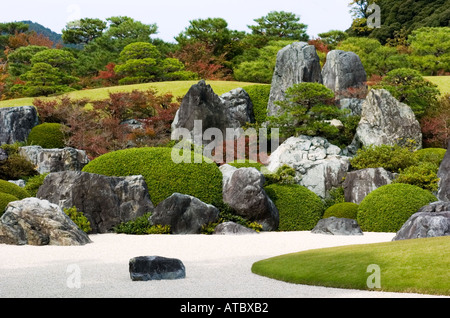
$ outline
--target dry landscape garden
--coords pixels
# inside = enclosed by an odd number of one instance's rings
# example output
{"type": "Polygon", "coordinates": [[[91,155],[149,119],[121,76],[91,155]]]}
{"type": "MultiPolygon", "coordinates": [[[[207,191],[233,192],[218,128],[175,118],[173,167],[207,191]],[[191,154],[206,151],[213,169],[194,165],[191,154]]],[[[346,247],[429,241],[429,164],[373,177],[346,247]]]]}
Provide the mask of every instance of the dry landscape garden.
{"type": "MultiPolygon", "coordinates": [[[[270,233],[307,232],[316,237],[361,237],[373,233],[392,234],[392,241],[306,250],[255,261],[249,269],[252,274],[290,283],[348,289],[450,296],[450,155],[447,151],[450,137],[450,1],[377,0],[383,12],[381,29],[369,27],[367,8],[373,1],[354,0],[349,5],[355,20],[347,30],[331,30],[311,39],[299,16],[291,12],[275,11],[249,22],[249,32],[232,30],[223,18],[195,19],[170,44],[155,37],[158,27],[122,15],[103,19],[87,18],[68,23],[59,35],[32,21],[0,22],[0,251],[11,246],[90,246],[101,235],[153,236],[182,235],[249,237],[270,233]],[[381,286],[368,284],[368,265],[381,267],[381,286]]],[[[179,280],[187,275],[180,260],[149,257],[129,259],[131,280],[179,280]],[[156,266],[166,269],[165,273],[149,271],[156,266]]]]}

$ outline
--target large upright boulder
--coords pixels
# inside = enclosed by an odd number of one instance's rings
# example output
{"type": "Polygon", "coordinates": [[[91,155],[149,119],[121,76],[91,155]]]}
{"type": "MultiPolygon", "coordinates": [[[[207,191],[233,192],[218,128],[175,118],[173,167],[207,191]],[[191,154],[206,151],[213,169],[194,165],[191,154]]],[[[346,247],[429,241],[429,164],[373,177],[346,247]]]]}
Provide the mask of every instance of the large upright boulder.
{"type": "Polygon", "coordinates": [[[349,52],[338,50],[332,50],[327,55],[326,62],[322,70],[323,84],[334,92],[339,96],[340,93],[350,88],[364,88],[366,85],[367,75],[360,59],[358,55],[353,52],[349,52]]]}
{"type": "Polygon", "coordinates": [[[0,219],[0,244],[23,245],[57,245],[61,246],[80,245],[84,245],[91,242],[87,234],[80,229],[63,211],[58,205],[52,204],[48,201],[35,198],[26,198],[26,199],[9,203],[4,214],[0,219]]]}
{"type": "Polygon", "coordinates": [[[0,144],[12,144],[16,142],[25,142],[34,126],[38,125],[38,115],[35,107],[31,106],[24,106],[22,107],[14,107],[0,108],[0,144]]]}
{"type": "Polygon", "coordinates": [[[274,103],[277,101],[285,100],[285,93],[288,88],[295,84],[306,82],[313,82],[322,83],[322,78],[320,60],[315,48],[315,47],[304,42],[296,42],[285,47],[278,52],[277,57],[276,66],[274,72],[268,106],[268,115],[273,116],[277,114],[280,108],[274,103]]]}
{"type": "Polygon", "coordinates": [[[84,214],[91,224],[92,233],[106,233],[112,230],[118,224],[132,220],[149,212],[153,212],[154,207],[149,195],[147,186],[142,176],[117,177],[111,177],[83,172],[75,171],[64,171],[66,172],[51,173],[45,179],[43,185],[38,189],[37,197],[58,205],[62,208],[68,208],[75,207],[84,214]]]}
{"type": "MultiPolygon", "coordinates": [[[[220,130],[225,138],[227,128],[237,129],[243,127],[247,122],[254,123],[253,105],[248,94],[241,88],[233,90],[221,96],[216,95],[211,87],[203,79],[200,82],[192,86],[183,99],[179,109],[176,114],[172,126],[172,133],[178,128],[186,128],[191,134],[191,140],[193,140],[194,127],[195,121],[201,121],[202,126],[201,135],[209,128],[215,128],[220,130]]],[[[205,140],[206,145],[210,142],[205,140]]]]}
{"type": "Polygon", "coordinates": [[[343,186],[345,199],[346,202],[350,202],[358,204],[371,192],[382,186],[392,183],[396,175],[382,168],[369,168],[353,171],[348,173],[342,186],[343,186]]]}
{"type": "Polygon", "coordinates": [[[412,140],[416,143],[418,149],[422,148],[422,138],[421,127],[412,110],[408,105],[400,102],[391,95],[390,92],[384,89],[372,89],[369,93],[362,106],[361,120],[357,128],[354,142],[362,146],[375,145],[373,146],[402,144],[412,140]]]}
{"type": "Polygon", "coordinates": [[[255,168],[250,168],[230,169],[226,167],[230,165],[224,165],[220,168],[224,176],[223,191],[223,197],[224,203],[228,204],[237,214],[251,221],[254,221],[262,225],[264,231],[268,231],[277,230],[279,223],[279,212],[275,205],[265,192],[264,187],[265,179],[263,174],[255,168]]]}
{"type": "Polygon", "coordinates": [[[276,172],[282,165],[287,165],[293,168],[296,172],[296,179],[298,184],[306,187],[324,199],[331,189],[342,186],[342,180],[347,173],[350,165],[350,158],[342,155],[342,152],[340,148],[329,143],[326,139],[321,137],[300,136],[298,137],[291,137],[281,144],[269,157],[269,163],[267,167],[269,171],[276,172]]]}
{"type": "Polygon", "coordinates": [[[85,165],[89,164],[89,160],[85,151],[69,147],[58,149],[45,149],[40,146],[26,146],[19,148],[19,154],[21,155],[35,166],[37,171],[41,174],[48,173],[66,171],[81,171],[85,165]]]}

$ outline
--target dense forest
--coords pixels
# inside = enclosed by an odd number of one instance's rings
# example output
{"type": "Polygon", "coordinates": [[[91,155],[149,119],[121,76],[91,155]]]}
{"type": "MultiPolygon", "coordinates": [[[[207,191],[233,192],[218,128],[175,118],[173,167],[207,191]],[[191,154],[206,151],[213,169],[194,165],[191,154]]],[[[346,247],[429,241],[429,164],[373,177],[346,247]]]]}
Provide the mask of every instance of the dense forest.
{"type": "Polygon", "coordinates": [[[130,17],[122,16],[111,17],[105,20],[88,18],[69,22],[60,35],[36,23],[29,21],[0,23],[0,99],[9,99],[27,96],[46,96],[77,90],[108,86],[163,81],[202,79],[217,80],[233,80],[270,84],[278,50],[295,41],[306,41],[315,46],[323,64],[329,50],[338,49],[356,52],[360,57],[371,81],[378,80],[392,70],[402,67],[412,68],[424,75],[447,75],[450,71],[450,0],[419,1],[401,0],[390,1],[380,0],[376,2],[381,8],[381,28],[372,29],[367,25],[368,7],[373,0],[354,0],[348,5],[355,19],[347,31],[333,30],[319,34],[318,38],[309,38],[307,31],[308,26],[301,22],[299,16],[291,12],[275,11],[249,22],[248,32],[232,30],[223,18],[212,18],[191,20],[189,25],[175,37],[175,43],[169,43],[155,37],[159,27],[155,24],[145,24],[130,17]]]}

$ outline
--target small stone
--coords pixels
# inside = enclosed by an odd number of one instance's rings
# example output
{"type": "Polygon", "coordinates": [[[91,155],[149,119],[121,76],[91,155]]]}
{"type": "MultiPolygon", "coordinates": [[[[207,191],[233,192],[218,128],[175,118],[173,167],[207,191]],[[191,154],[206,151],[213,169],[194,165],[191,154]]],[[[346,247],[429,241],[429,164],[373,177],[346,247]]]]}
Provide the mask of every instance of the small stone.
{"type": "Polygon", "coordinates": [[[216,226],[216,227],[213,234],[216,235],[240,235],[255,234],[259,234],[256,231],[241,225],[234,222],[225,222],[216,226]]]}
{"type": "Polygon", "coordinates": [[[140,281],[163,280],[171,280],[182,279],[186,277],[185,265],[179,259],[168,258],[157,256],[141,256],[130,259],[129,264],[129,268],[130,276],[132,281],[140,281]]]}
{"type": "Polygon", "coordinates": [[[319,220],[319,221],[315,227],[311,232],[316,234],[339,235],[364,235],[356,220],[345,218],[341,218],[331,217],[324,219],[319,220]]]}

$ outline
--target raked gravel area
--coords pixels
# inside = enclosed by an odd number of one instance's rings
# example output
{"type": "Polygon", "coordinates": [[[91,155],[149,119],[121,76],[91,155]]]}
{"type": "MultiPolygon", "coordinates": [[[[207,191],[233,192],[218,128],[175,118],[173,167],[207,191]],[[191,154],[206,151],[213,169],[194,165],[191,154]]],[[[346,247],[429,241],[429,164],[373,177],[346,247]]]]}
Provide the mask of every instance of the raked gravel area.
{"type": "Polygon", "coordinates": [[[305,250],[337,246],[374,243],[391,241],[395,233],[366,233],[362,236],[338,236],[315,234],[308,232],[267,232],[254,235],[157,235],[139,236],[116,234],[102,234],[90,236],[92,243],[84,246],[69,247],[49,246],[15,246],[0,244],[0,298],[249,298],[391,298],[436,297],[427,295],[391,293],[371,291],[350,290],[291,284],[255,275],[251,271],[251,267],[254,262],[271,257],[305,250]],[[186,278],[182,280],[137,282],[131,281],[129,273],[129,260],[137,256],[160,256],[180,259],[186,267],[186,278]]]}

